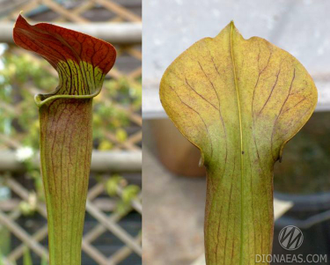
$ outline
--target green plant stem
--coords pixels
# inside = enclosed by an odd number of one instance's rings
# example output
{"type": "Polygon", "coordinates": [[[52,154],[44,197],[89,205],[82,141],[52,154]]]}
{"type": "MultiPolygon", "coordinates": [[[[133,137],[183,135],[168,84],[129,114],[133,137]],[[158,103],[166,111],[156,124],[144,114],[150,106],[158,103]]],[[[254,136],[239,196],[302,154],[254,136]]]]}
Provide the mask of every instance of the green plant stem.
{"type": "Polygon", "coordinates": [[[41,133],[40,137],[41,149],[41,165],[46,197],[48,216],[49,243],[50,265],[81,265],[81,249],[85,210],[91,159],[92,147],[92,99],[60,99],[52,100],[47,102],[40,107],[40,123],[41,133]]]}
{"type": "Polygon", "coordinates": [[[247,152],[243,156],[245,168],[242,174],[239,159],[240,155],[238,151],[232,158],[232,162],[227,161],[227,166],[223,169],[218,168],[208,169],[207,186],[206,212],[205,219],[205,243],[206,259],[207,265],[226,265],[231,264],[250,265],[255,264],[256,254],[270,254],[272,249],[273,227],[273,190],[272,186],[273,176],[272,168],[257,170],[251,166],[250,159],[247,152]]]}

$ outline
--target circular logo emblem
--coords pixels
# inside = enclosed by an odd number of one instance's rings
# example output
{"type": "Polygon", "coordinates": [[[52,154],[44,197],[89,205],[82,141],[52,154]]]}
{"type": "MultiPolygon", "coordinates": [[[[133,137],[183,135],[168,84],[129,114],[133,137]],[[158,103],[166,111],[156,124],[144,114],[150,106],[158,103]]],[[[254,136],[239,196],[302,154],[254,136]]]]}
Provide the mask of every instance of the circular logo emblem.
{"type": "Polygon", "coordinates": [[[302,245],[304,238],[302,231],[297,227],[292,225],[291,225],[284,227],[280,232],[278,238],[279,244],[286,250],[292,251],[297,249],[302,245]]]}

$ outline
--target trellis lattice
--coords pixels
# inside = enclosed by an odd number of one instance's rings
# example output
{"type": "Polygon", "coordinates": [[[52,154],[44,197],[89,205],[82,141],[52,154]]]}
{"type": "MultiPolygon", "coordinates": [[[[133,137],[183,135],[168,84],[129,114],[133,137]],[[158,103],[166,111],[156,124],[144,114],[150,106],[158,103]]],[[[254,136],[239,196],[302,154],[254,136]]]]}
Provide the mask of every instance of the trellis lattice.
{"type": "MultiPolygon", "coordinates": [[[[55,22],[63,22],[63,21],[79,23],[87,23],[95,20],[105,22],[141,22],[141,0],[103,0],[69,1],[39,0],[19,0],[17,1],[3,1],[0,15],[2,15],[1,20],[5,21],[11,20],[15,20],[17,16],[17,11],[23,10],[26,13],[33,11],[38,15],[35,16],[43,16],[46,14],[41,14],[37,11],[42,7],[41,11],[45,10],[52,13],[47,15],[47,20],[55,22]],[[97,17],[91,12],[93,9],[97,9],[102,12],[102,17],[97,17]]],[[[36,20],[41,20],[37,18],[36,20]]]]}
{"type": "MultiPolygon", "coordinates": [[[[16,19],[19,10],[24,10],[24,14],[29,14],[29,20],[33,23],[40,21],[86,23],[92,23],[96,20],[104,22],[141,22],[141,0],[120,0],[116,1],[104,0],[74,1],[54,1],[48,0],[28,1],[18,0],[11,4],[7,4],[11,1],[4,1],[0,6],[3,10],[0,14],[0,22],[12,21],[16,19]]],[[[118,80],[122,78],[127,79],[133,86],[141,90],[141,76],[142,70],[141,63],[142,57],[141,48],[141,44],[116,44],[117,54],[117,61],[114,67],[106,77],[118,80]]],[[[118,140],[115,134],[108,130],[104,132],[104,137],[114,145],[114,150],[141,150],[142,133],[141,129],[142,123],[142,119],[140,111],[133,110],[128,106],[122,106],[110,101],[111,97],[105,94],[101,94],[103,102],[107,105],[111,104],[121,111],[126,113],[131,123],[131,129],[126,140],[123,142],[118,140]]],[[[3,147],[16,148],[19,146],[18,142],[24,136],[20,136],[16,139],[9,139],[4,135],[0,135],[0,141],[3,147]]],[[[39,61],[40,57],[25,52],[13,46],[10,51],[15,54],[28,56],[33,61],[39,61]]],[[[1,103],[0,108],[5,111],[15,111],[19,116],[19,103],[15,107],[1,103]]],[[[42,69],[57,77],[57,74],[51,66],[44,66],[42,69]]],[[[31,93],[40,92],[36,88],[32,87],[31,93]]]]}
{"type": "MultiPolygon", "coordinates": [[[[123,189],[119,186],[117,192],[117,198],[110,197],[105,191],[105,181],[110,175],[103,176],[101,182],[96,174],[92,173],[90,178],[91,186],[88,193],[88,199],[86,207],[86,218],[93,221],[85,225],[85,232],[82,243],[83,257],[93,264],[109,265],[122,264],[131,264],[132,258],[141,261],[141,242],[140,227],[136,227],[133,234],[125,225],[129,216],[139,219],[134,225],[141,225],[141,195],[131,201],[131,205],[124,214],[116,211],[118,200],[123,196],[123,189]],[[103,240],[108,240],[105,245],[103,240]]],[[[86,1],[42,0],[5,0],[0,2],[0,23],[14,22],[21,10],[31,24],[39,22],[89,24],[97,22],[136,23],[141,23],[141,0],[90,0],[86,1]]],[[[34,192],[33,188],[25,186],[25,182],[32,181],[21,178],[23,173],[1,172],[0,179],[0,188],[5,187],[12,196],[6,200],[0,200],[0,233],[3,227],[9,232],[15,244],[11,244],[14,248],[5,253],[0,253],[0,257],[6,265],[21,264],[26,248],[29,249],[34,260],[39,257],[38,261],[48,256],[47,243],[46,209],[43,201],[37,201],[35,210],[36,216],[26,218],[21,208],[21,203],[29,200],[29,196],[34,192]],[[33,220],[33,225],[40,225],[31,230],[21,222],[26,219],[33,220]]],[[[120,103],[115,100],[107,89],[103,89],[101,93],[95,100],[105,106],[110,106],[125,115],[130,123],[122,128],[128,134],[125,140],[118,139],[116,132],[106,128],[100,129],[101,137],[112,143],[111,150],[137,151],[141,153],[142,129],[142,120],[140,107],[132,106],[128,103],[120,103]]],[[[141,64],[142,56],[140,43],[130,43],[117,41],[115,45],[117,52],[117,60],[115,66],[106,77],[106,80],[116,80],[120,83],[122,79],[127,80],[132,91],[137,91],[138,96],[141,91],[141,64]]],[[[22,130],[12,134],[0,132],[0,149],[18,149],[23,146],[22,141],[29,136],[29,131],[22,130]]],[[[23,56],[32,63],[39,63],[43,71],[57,78],[57,73],[48,63],[42,63],[41,58],[9,44],[7,51],[16,56],[23,56]]],[[[19,97],[13,102],[0,101],[0,115],[20,116],[26,108],[24,101],[19,97]]],[[[25,91],[32,96],[41,92],[36,84],[30,82],[24,85],[25,91]]],[[[130,177],[133,182],[140,186],[141,173],[136,173],[130,177]]],[[[37,109],[36,105],[30,107],[37,109]]]]}
{"type": "MultiPolygon", "coordinates": [[[[142,253],[141,246],[141,235],[132,236],[121,227],[118,223],[125,215],[132,211],[142,214],[142,209],[141,202],[139,197],[135,199],[131,202],[131,207],[128,209],[126,214],[121,214],[114,212],[108,216],[103,210],[109,210],[109,206],[113,205],[109,199],[101,204],[97,199],[104,191],[104,182],[99,182],[89,190],[86,211],[97,220],[98,224],[87,232],[83,237],[82,250],[95,261],[99,264],[104,265],[113,265],[121,262],[134,252],[140,257],[142,253]],[[117,250],[110,256],[107,257],[91,244],[106,231],[110,231],[111,233],[122,241],[124,245],[117,250]]],[[[23,256],[24,251],[24,247],[28,247],[41,258],[46,258],[48,261],[48,250],[39,242],[47,237],[47,225],[45,225],[33,234],[29,234],[15,221],[22,215],[22,211],[17,207],[13,208],[9,214],[6,214],[2,208],[6,209],[9,202],[0,204],[0,224],[4,226],[23,243],[12,250],[4,259],[5,265],[11,265],[23,256]]],[[[13,178],[9,177],[6,181],[7,186],[16,194],[19,195],[20,199],[25,201],[29,199],[29,191],[26,189],[13,178]]],[[[46,208],[44,203],[38,202],[36,205],[36,211],[46,219],[46,208]]],[[[118,186],[118,194],[120,195],[122,191],[118,186]]]]}
{"type": "MultiPolygon", "coordinates": [[[[131,123],[130,127],[132,132],[128,132],[128,138],[123,142],[117,139],[114,133],[108,130],[103,130],[103,136],[107,139],[114,144],[113,150],[141,150],[142,132],[141,125],[142,127],[142,118],[140,112],[137,112],[129,106],[124,106],[112,101],[111,96],[106,93],[103,89],[99,97],[101,97],[100,101],[106,106],[111,105],[122,112],[126,114],[131,123]]],[[[10,138],[3,134],[0,134],[0,148],[4,149],[9,148],[17,149],[17,148],[21,147],[20,140],[25,137],[28,133],[23,132],[14,139],[10,138]]],[[[20,115],[21,111],[21,106],[25,102],[17,102],[14,107],[12,104],[8,104],[4,102],[0,102],[0,108],[2,111],[12,113],[10,114],[20,115]]],[[[115,69],[110,71],[110,73],[106,76],[118,79],[123,76],[135,80],[140,77],[135,74],[136,69],[132,71],[131,77],[130,74],[126,75],[115,69]]],[[[23,54],[27,57],[32,61],[40,60],[38,57],[31,54],[27,54],[19,48],[12,47],[11,50],[12,54],[23,55],[23,54]]],[[[57,73],[51,66],[45,65],[43,68],[43,70],[48,72],[57,77],[57,73]]],[[[42,93],[35,86],[31,85],[28,90],[31,93],[31,97],[38,93],[42,93]]],[[[119,49],[119,57],[121,51],[119,49]]],[[[140,66],[137,70],[140,71],[140,66]]],[[[133,82],[139,82],[138,80],[133,82]]],[[[141,86],[138,83],[137,86],[141,86]]]]}

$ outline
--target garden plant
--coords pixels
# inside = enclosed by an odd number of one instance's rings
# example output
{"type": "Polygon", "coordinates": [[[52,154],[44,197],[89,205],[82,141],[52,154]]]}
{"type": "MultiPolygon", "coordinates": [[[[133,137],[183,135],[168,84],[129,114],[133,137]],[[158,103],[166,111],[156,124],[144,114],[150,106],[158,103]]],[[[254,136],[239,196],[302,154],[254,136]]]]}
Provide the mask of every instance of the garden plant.
{"type": "MultiPolygon", "coordinates": [[[[314,111],[317,101],[317,91],[312,79],[306,70],[292,55],[261,38],[255,37],[245,40],[231,22],[214,38],[205,38],[195,43],[178,57],[166,70],[160,83],[160,96],[162,104],[168,115],[182,134],[201,151],[201,160],[207,171],[207,193],[204,230],[206,261],[207,265],[224,265],[233,264],[246,265],[256,264],[256,254],[271,254],[273,238],[273,171],[275,162],[281,159],[284,146],[306,123],[314,111]]],[[[269,264],[265,261],[257,264],[269,264]]]]}
{"type": "Polygon", "coordinates": [[[55,68],[59,75],[59,85],[53,93],[35,95],[35,101],[39,109],[40,133],[40,150],[41,166],[47,209],[50,264],[55,265],[81,265],[81,251],[82,237],[92,149],[92,103],[94,97],[100,93],[105,75],[113,67],[116,57],[115,47],[106,42],[81,33],[45,23],[41,23],[34,26],[29,25],[23,17],[19,15],[14,28],[14,40],[17,45],[25,49],[35,52],[43,57],[55,68]]]}

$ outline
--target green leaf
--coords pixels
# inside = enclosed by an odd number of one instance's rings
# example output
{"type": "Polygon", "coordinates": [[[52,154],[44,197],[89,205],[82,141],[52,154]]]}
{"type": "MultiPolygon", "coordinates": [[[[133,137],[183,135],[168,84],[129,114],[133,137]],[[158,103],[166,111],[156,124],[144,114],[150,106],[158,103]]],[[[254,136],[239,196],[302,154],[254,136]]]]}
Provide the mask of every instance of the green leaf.
{"type": "Polygon", "coordinates": [[[41,265],[48,265],[47,258],[46,256],[43,256],[41,261],[41,265]]]}
{"type": "Polygon", "coordinates": [[[171,119],[180,131],[187,139],[201,150],[202,159],[207,170],[207,193],[205,227],[205,238],[206,260],[208,265],[235,264],[246,265],[255,263],[256,254],[270,254],[272,249],[273,227],[273,164],[280,158],[285,144],[298,132],[311,116],[317,101],[317,91],[312,79],[305,69],[293,56],[263,39],[256,37],[245,40],[236,29],[232,22],[217,37],[201,39],[180,55],[168,68],[164,74],[160,86],[160,97],[164,108],[171,119]]]}
{"type": "Polygon", "coordinates": [[[23,260],[23,265],[33,265],[31,255],[28,247],[24,247],[23,260]]]}
{"type": "Polygon", "coordinates": [[[112,197],[117,195],[117,191],[119,186],[120,186],[120,183],[124,180],[123,177],[122,177],[118,175],[112,175],[107,181],[105,185],[106,186],[106,190],[110,197],[111,195],[112,197]]]}
{"type": "Polygon", "coordinates": [[[136,185],[129,185],[123,189],[122,194],[122,198],[125,203],[130,204],[132,200],[136,198],[138,195],[140,191],[140,187],[136,185]]]}

